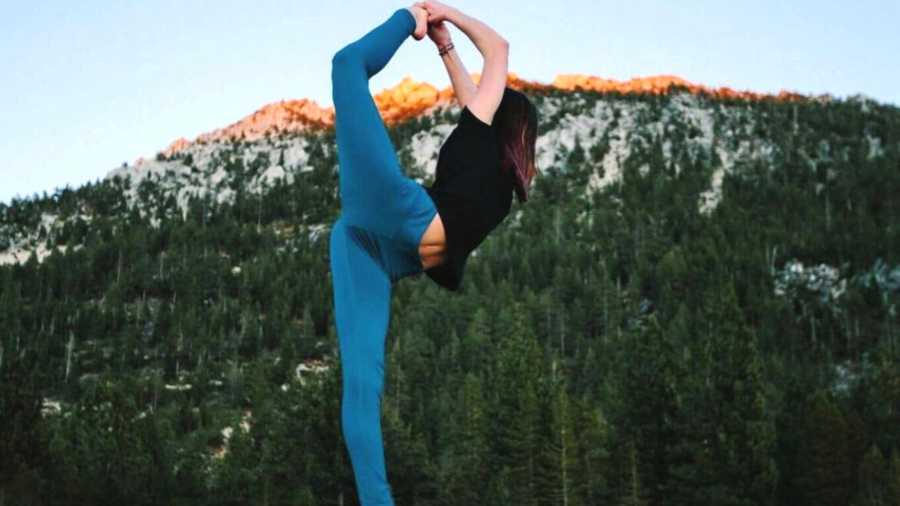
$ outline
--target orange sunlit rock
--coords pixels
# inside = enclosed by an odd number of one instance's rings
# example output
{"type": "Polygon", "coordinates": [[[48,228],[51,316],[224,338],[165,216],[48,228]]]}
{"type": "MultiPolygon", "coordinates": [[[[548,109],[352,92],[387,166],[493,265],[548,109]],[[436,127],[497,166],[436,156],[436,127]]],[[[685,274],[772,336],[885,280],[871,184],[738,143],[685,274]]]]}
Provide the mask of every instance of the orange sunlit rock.
{"type": "Polygon", "coordinates": [[[406,76],[395,86],[376,94],[373,98],[385,122],[389,124],[398,122],[421,113],[438,102],[441,97],[440,91],[429,83],[417,82],[406,76]]]}
{"type": "MultiPolygon", "coordinates": [[[[729,87],[712,88],[692,83],[674,75],[663,75],[635,78],[623,81],[582,74],[560,74],[550,84],[521,79],[515,72],[509,72],[507,82],[508,87],[523,91],[548,91],[553,90],[576,91],[614,92],[634,94],[666,94],[672,85],[687,89],[692,93],[727,99],[761,100],[768,99],[783,101],[806,100],[807,96],[783,90],[776,95],[734,90],[729,87]]],[[[183,138],[176,139],[162,152],[169,157],[197,142],[209,142],[237,138],[241,138],[251,141],[272,133],[283,132],[296,132],[311,128],[328,128],[334,125],[334,107],[322,107],[310,99],[294,99],[267,104],[255,112],[227,126],[200,135],[193,141],[183,138]]],[[[437,105],[447,104],[455,100],[452,86],[439,89],[428,83],[417,81],[406,75],[398,84],[374,95],[373,99],[383,119],[388,126],[420,115],[437,105]]],[[[476,84],[480,81],[480,73],[474,73],[470,75],[476,84]]]]}
{"type": "Polygon", "coordinates": [[[192,142],[182,136],[171,143],[162,153],[168,156],[184,149],[190,145],[192,142]]]}

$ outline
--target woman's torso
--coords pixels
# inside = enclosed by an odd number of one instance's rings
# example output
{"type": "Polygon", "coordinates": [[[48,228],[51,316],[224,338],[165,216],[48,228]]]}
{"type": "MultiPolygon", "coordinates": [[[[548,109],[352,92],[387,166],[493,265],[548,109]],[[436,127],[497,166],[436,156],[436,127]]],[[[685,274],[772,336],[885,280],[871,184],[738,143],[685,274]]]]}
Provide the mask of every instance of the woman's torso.
{"type": "Polygon", "coordinates": [[[419,255],[423,269],[426,270],[442,263],[445,261],[446,247],[446,238],[444,228],[439,213],[434,213],[436,214],[424,233],[418,247],[419,255]]]}
{"type": "MultiPolygon", "coordinates": [[[[501,178],[499,172],[499,146],[497,142],[495,129],[472,114],[468,107],[464,105],[457,125],[442,145],[439,153],[434,182],[429,190],[435,188],[457,194],[453,200],[458,202],[461,195],[468,195],[479,201],[465,206],[465,209],[480,212],[486,209],[481,203],[490,204],[494,199],[484,197],[491,194],[491,189],[495,189],[497,196],[507,195],[506,210],[512,195],[512,188],[509,178],[501,178]]],[[[444,221],[438,211],[423,235],[418,248],[421,261],[425,270],[441,264],[446,260],[447,248],[444,221]]],[[[451,224],[460,222],[460,218],[450,215],[448,219],[451,224]]],[[[461,233],[471,235],[468,229],[459,231],[452,229],[451,234],[461,233]]],[[[484,214],[497,214],[493,210],[484,214]]],[[[498,202],[498,208],[504,206],[498,202]]]]}

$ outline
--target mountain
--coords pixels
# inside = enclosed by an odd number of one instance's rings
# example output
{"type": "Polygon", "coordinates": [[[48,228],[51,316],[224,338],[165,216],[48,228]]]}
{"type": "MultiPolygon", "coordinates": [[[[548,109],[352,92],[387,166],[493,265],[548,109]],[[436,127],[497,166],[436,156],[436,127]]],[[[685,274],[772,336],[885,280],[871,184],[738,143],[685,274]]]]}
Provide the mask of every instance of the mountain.
{"type": "MultiPolygon", "coordinates": [[[[539,108],[538,173],[525,204],[514,200],[511,214],[471,256],[460,293],[447,293],[422,275],[393,285],[382,421],[389,478],[399,504],[571,504],[896,504],[900,499],[900,321],[900,108],[858,94],[842,99],[783,92],[772,95],[697,85],[669,75],[615,82],[593,76],[567,75],[545,84],[510,77],[509,85],[524,91],[539,108]]],[[[308,100],[274,102],[234,123],[190,139],[178,139],[151,158],[117,167],[97,182],[0,205],[0,451],[0,504],[9,496],[18,504],[349,504],[354,496],[352,472],[341,433],[341,364],[332,305],[328,230],[340,211],[333,112],[308,100]]],[[[374,96],[407,175],[430,184],[439,148],[460,116],[450,91],[408,79],[374,96]]]]}
{"type": "MultiPolygon", "coordinates": [[[[166,156],[171,156],[194,143],[205,143],[236,138],[255,141],[269,132],[299,132],[308,127],[321,128],[333,125],[334,117],[333,107],[324,108],[307,98],[268,104],[252,114],[228,126],[200,135],[193,142],[181,137],[161,152],[166,156]]],[[[602,92],[637,93],[666,93],[670,85],[687,89],[693,93],[700,93],[723,98],[762,99],[765,95],[746,91],[740,92],[724,87],[713,89],[690,83],[676,76],[667,75],[644,78],[635,78],[625,82],[578,74],[560,74],[550,85],[521,79],[514,73],[509,73],[508,85],[516,89],[527,92],[551,90],[578,90],[602,92]]],[[[452,86],[439,90],[428,83],[418,82],[407,76],[395,86],[374,95],[374,101],[385,122],[389,126],[429,112],[434,107],[454,102],[452,86]]],[[[799,94],[783,91],[775,97],[784,100],[795,100],[804,98],[799,94]]],[[[472,78],[477,83],[480,78],[479,73],[473,73],[472,78]]]]}
{"type": "MultiPolygon", "coordinates": [[[[518,90],[549,96],[540,106],[541,118],[547,118],[538,142],[539,166],[551,166],[561,149],[572,149],[577,137],[583,149],[595,149],[601,142],[606,152],[601,162],[604,176],[594,173],[589,184],[590,189],[607,184],[618,177],[621,163],[633,149],[630,140],[645,134],[634,129],[641,107],[623,103],[621,109],[617,107],[618,97],[672,95],[668,114],[642,126],[660,132],[681,124],[701,131],[693,143],[709,151],[714,140],[712,103],[717,100],[733,101],[732,110],[740,109],[740,102],[773,100],[787,102],[810,99],[799,94],[784,91],[771,95],[722,88],[709,88],[667,75],[619,81],[578,74],[558,75],[551,85],[525,80],[510,72],[508,85],[518,90]],[[594,108],[567,112],[579,107],[579,96],[586,93],[606,95],[611,99],[594,103],[594,108]]],[[[108,172],[107,179],[130,177],[130,188],[122,190],[130,207],[135,204],[137,188],[144,179],[156,181],[174,198],[184,213],[190,196],[212,196],[218,203],[233,199],[235,182],[222,158],[239,140],[243,148],[239,163],[254,164],[253,174],[241,174],[242,179],[249,176],[247,191],[256,192],[280,179],[290,184],[297,173],[312,170],[308,164],[310,141],[333,126],[334,112],[332,107],[324,108],[307,98],[268,104],[234,123],[200,135],[192,140],[178,138],[149,161],[139,156],[132,165],[125,164],[108,172]]],[[[421,181],[425,174],[433,175],[437,150],[449,131],[458,109],[451,86],[441,90],[406,76],[400,83],[373,96],[386,124],[392,127],[413,120],[429,119],[429,127],[400,148],[414,162],[408,169],[421,181]]],[[[61,220],[58,213],[49,211],[30,227],[6,227],[0,238],[0,263],[23,262],[34,252],[39,260],[50,253],[49,245],[38,242],[42,227],[51,238],[73,215],[61,220]]],[[[714,150],[723,160],[720,170],[713,174],[710,191],[704,196],[707,208],[714,205],[718,198],[722,175],[730,170],[736,156],[760,157],[766,148],[760,142],[751,154],[733,152],[731,147],[718,147],[714,150]]],[[[734,129],[733,120],[726,113],[717,128],[734,129]]],[[[91,214],[78,214],[82,220],[91,220],[91,214]]],[[[471,76],[476,83],[481,77],[476,73],[471,76]]],[[[59,244],[58,248],[64,251],[68,244],[59,244]]],[[[832,100],[827,95],[815,100],[832,100]]]]}

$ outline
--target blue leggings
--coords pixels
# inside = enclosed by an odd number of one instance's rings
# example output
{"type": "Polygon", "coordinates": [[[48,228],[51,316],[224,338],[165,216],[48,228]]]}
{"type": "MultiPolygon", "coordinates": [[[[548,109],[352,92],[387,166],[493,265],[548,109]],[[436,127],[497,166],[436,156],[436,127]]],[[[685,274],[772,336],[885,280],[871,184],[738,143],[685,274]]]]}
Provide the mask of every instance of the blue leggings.
{"type": "Polygon", "coordinates": [[[338,155],[341,214],[331,228],[329,249],[335,314],[343,381],[341,421],[343,435],[353,467],[359,499],[363,506],[394,506],[386,475],[381,426],[381,402],[384,383],[384,355],[390,312],[392,285],[400,279],[423,273],[418,250],[419,241],[437,212],[433,202],[422,186],[404,174],[379,112],[369,91],[369,79],[383,68],[415,28],[415,17],[403,7],[362,37],[339,50],[332,58],[332,87],[338,155]]]}

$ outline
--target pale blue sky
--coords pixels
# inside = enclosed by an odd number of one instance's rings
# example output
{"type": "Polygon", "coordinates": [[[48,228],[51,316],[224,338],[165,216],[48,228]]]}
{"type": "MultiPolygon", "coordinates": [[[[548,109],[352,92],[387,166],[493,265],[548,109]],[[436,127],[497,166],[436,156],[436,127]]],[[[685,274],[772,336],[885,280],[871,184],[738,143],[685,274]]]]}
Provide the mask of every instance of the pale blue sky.
{"type": "MultiPolygon", "coordinates": [[[[330,59],[334,52],[411,2],[271,0],[237,1],[158,0],[154,1],[36,0],[5,3],[0,20],[0,58],[6,71],[0,81],[0,202],[66,185],[77,186],[103,177],[108,171],[140,156],[151,158],[177,137],[195,138],[198,134],[232,123],[269,102],[306,97],[330,106],[330,59]]],[[[883,102],[900,104],[900,36],[895,25],[900,16],[900,3],[895,0],[695,1],[587,1],[546,2],[466,0],[448,3],[489,24],[510,41],[510,70],[525,78],[549,83],[559,73],[585,73],[618,80],[669,73],[699,84],[773,93],[783,89],[808,94],[830,93],[838,98],[861,92],[883,102]]],[[[405,75],[442,87],[450,85],[441,61],[429,39],[417,42],[410,38],[370,86],[373,93],[395,84],[405,75]]],[[[453,28],[454,41],[470,72],[481,70],[480,55],[463,33],[453,28]]]]}

